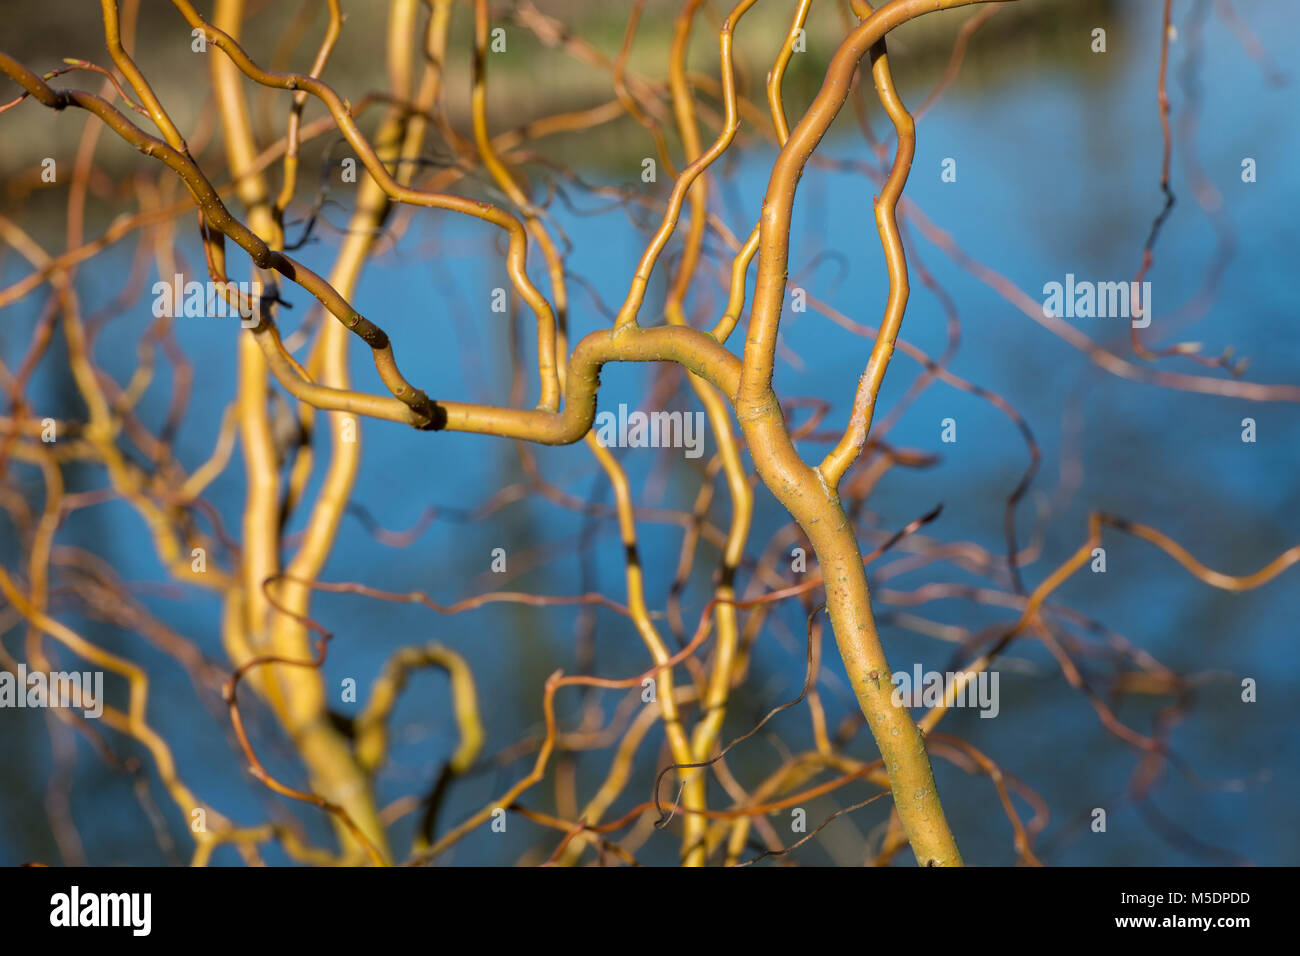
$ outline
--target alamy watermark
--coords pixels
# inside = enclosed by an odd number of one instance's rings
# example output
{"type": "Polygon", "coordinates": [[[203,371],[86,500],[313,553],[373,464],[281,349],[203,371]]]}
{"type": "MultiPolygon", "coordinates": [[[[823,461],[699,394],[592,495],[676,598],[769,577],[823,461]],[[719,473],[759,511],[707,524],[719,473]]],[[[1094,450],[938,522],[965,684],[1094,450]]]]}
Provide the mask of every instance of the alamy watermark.
{"type": "Polygon", "coordinates": [[[93,927],[114,927],[129,928],[136,937],[149,936],[151,931],[151,892],[116,893],[81,892],[79,885],[72,885],[69,892],[55,894],[50,898],[51,910],[49,921],[51,926],[62,928],[93,927]]]}
{"type": "Polygon", "coordinates": [[[912,673],[901,671],[892,674],[894,687],[892,698],[895,705],[913,708],[933,708],[942,704],[953,693],[952,707],[980,709],[980,718],[993,718],[999,714],[999,674],[995,671],[944,673],[933,671],[923,672],[920,664],[915,664],[912,673]]]}
{"type": "Polygon", "coordinates": [[[596,413],[593,425],[597,441],[604,447],[656,448],[665,447],[679,447],[685,449],[685,457],[693,459],[702,456],[705,427],[705,412],[629,411],[626,404],[620,402],[617,413],[606,411],[596,413]]]}
{"type": "Polygon", "coordinates": [[[183,275],[175,274],[171,281],[160,280],[154,283],[151,290],[154,297],[152,313],[155,318],[176,317],[224,318],[240,316],[242,328],[255,328],[258,323],[258,303],[262,295],[261,282],[212,282],[184,281],[183,275]]]}
{"type": "Polygon", "coordinates": [[[1140,283],[1126,281],[1108,282],[1076,281],[1073,273],[1067,273],[1064,283],[1053,281],[1043,285],[1043,315],[1047,318],[1129,318],[1133,328],[1146,328],[1151,323],[1151,284],[1148,280],[1140,283]]]}
{"type": "Polygon", "coordinates": [[[19,663],[16,674],[6,670],[0,670],[0,708],[60,708],[81,709],[85,718],[99,718],[103,712],[103,672],[52,672],[28,671],[25,663],[19,663]]]}

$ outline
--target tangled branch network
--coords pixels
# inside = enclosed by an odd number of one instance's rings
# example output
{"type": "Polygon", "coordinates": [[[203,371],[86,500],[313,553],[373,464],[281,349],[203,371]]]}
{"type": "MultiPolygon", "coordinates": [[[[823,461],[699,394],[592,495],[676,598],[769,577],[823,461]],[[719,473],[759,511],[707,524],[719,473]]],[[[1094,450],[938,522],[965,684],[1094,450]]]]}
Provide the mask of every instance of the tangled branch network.
{"type": "MultiPolygon", "coordinates": [[[[1018,641],[1038,640],[1111,735],[1139,756],[1128,798],[1141,804],[1175,755],[1169,739],[1196,685],[1096,619],[1055,602],[1057,590],[1096,558],[1105,528],[1147,541],[1212,589],[1260,588],[1300,559],[1299,545],[1243,577],[1210,569],[1156,528],[1094,510],[1079,550],[1029,588],[1023,579],[1042,547],[1018,541],[1017,507],[1028,499],[1042,456],[1026,418],[1005,398],[951,371],[960,335],[956,304],[921,261],[903,227],[910,227],[1105,374],[1181,392],[1260,403],[1300,402],[1300,387],[1249,382],[1230,356],[1206,358],[1195,344],[1149,347],[1134,328],[1128,350],[1094,340],[964,250],[903,195],[917,150],[917,123],[954,83],[976,34],[1021,5],[968,0],[890,0],[886,3],[741,0],[717,20],[704,0],[629,3],[616,49],[524,1],[389,0],[383,91],[351,100],[323,76],[353,27],[338,0],[301,6],[263,67],[252,55],[257,3],[216,0],[207,19],[187,0],[172,0],[166,25],[202,59],[209,105],[187,125],[163,104],[190,96],[198,71],[151,80],[136,62],[139,0],[101,0],[106,64],[71,58],[57,68],[0,51],[0,71],[19,89],[0,110],[88,114],[67,184],[66,250],[57,251],[16,218],[0,217],[0,239],[27,265],[0,293],[5,310],[49,292],[20,361],[0,368],[7,409],[0,423],[1,502],[18,548],[2,552],[0,626],[0,665],[49,672],[73,657],[126,682],[104,692],[102,719],[52,709],[47,820],[65,862],[85,860],[70,797],[78,734],[116,771],[130,775],[166,854],[177,849],[151,793],[157,780],[194,845],[188,859],[203,866],[221,849],[253,865],[274,851],[303,863],[429,864],[514,817],[541,832],[528,863],[631,863],[671,832],[684,865],[793,860],[837,818],[870,804],[888,809],[858,856],[885,865],[908,848],[923,867],[963,862],[934,779],[934,756],[992,783],[1017,862],[1037,865],[1048,805],[1027,783],[939,723],[1018,641]],[[398,368],[405,315],[358,311],[357,287],[370,260],[407,247],[416,210],[485,222],[507,281],[512,324],[510,400],[465,402],[398,368]],[[428,592],[464,587],[450,576],[428,591],[386,590],[373,581],[324,579],[331,558],[363,575],[339,546],[349,516],[383,545],[409,549],[434,524],[480,525],[531,496],[583,517],[582,563],[604,523],[618,528],[622,590],[548,594],[494,587],[442,604],[428,592]],[[514,744],[489,752],[492,725],[470,657],[448,642],[414,642],[393,651],[353,716],[341,716],[325,667],[336,642],[320,600],[330,607],[416,605],[445,617],[495,606],[571,610],[577,635],[573,666],[550,674],[527,700],[537,723],[514,744]],[[854,176],[864,188],[844,201],[871,207],[888,281],[879,322],[865,326],[800,288],[792,290],[826,319],[872,342],[842,424],[822,429],[836,403],[775,390],[791,308],[792,243],[800,181],[811,171],[854,176]],[[894,469],[929,469],[938,456],[891,443],[889,430],[936,382],[988,405],[1018,429],[1030,461],[1004,504],[1004,548],[938,540],[924,533],[940,509],[893,523],[869,520],[868,497],[894,469]],[[139,365],[124,385],[97,363],[95,341],[150,277],[186,276],[184,239],[202,248],[206,286],[223,299],[239,370],[209,456],[195,468],[181,463],[196,369],[176,340],[176,315],[158,315],[138,343],[139,365]],[[411,426],[403,441],[436,444],[453,432],[512,439],[522,477],[475,507],[428,507],[416,528],[391,532],[355,499],[366,418],[411,426]],[[652,365],[646,409],[697,403],[715,453],[672,479],[695,483],[689,509],[640,503],[625,461],[600,436],[597,406],[608,365],[652,365]],[[183,780],[171,732],[150,719],[151,664],[158,652],[183,666],[266,806],[266,822],[241,822],[183,780]],[[77,513],[114,502],[130,507],[178,595],[212,595],[221,605],[221,663],[156,613],[102,555],[67,532],[77,513]],[[493,130],[488,78],[499,51],[525,40],[613,89],[600,102],[493,130]],[[425,669],[446,674],[456,745],[435,772],[386,806],[378,799],[404,689],[425,669]],[[627,218],[643,239],[623,300],[610,308],[576,269],[560,211],[627,218]],[[917,717],[899,697],[876,618],[884,600],[891,623],[957,643],[955,678],[917,717]],[[545,142],[614,130],[650,145],[671,187],[597,185],[541,150],[545,142]],[[886,37],[910,22],[968,5],[939,83],[914,115],[896,87],[886,37]],[[787,637],[805,666],[797,699],[760,706],[757,650],[764,635],[787,637]],[[914,276],[947,305],[949,348],[937,359],[900,337],[914,276]],[[77,274],[129,236],[137,249],[120,301],[88,314],[77,274]],[[601,482],[585,499],[547,478],[535,447],[583,444],[601,482]],[[757,219],[728,214],[729,163],[740,153],[772,157],[757,219]],[[785,75],[814,34],[834,40],[807,106],[787,114],[785,75]],[[938,624],[902,608],[949,597],[1014,615],[984,631],[938,624]],[[594,666],[597,620],[643,643],[642,671],[597,677],[594,666]],[[680,531],[680,556],[662,606],[648,587],[664,569],[642,561],[646,526],[680,531]],[[829,622],[855,711],[830,727],[822,642],[829,622]],[[51,418],[35,388],[38,369],[62,363],[81,411],[51,418]],[[97,158],[106,133],[144,154],[125,189],[112,189],[97,158]],[[848,104],[865,140],[864,159],[829,159],[820,146],[848,104]],[[980,581],[891,591],[891,576],[945,564],[980,581]],[[897,350],[921,371],[887,415],[875,411],[897,350]],[[791,840],[774,820],[866,788],[791,840]],[[1126,695],[1171,698],[1145,732],[1117,713],[1126,695]],[[453,795],[492,779],[492,794],[449,826],[439,820],[453,795]],[[1091,686],[1081,657],[1111,660],[1124,671],[1108,698],[1091,686]],[[769,540],[755,545],[758,485],[785,509],[769,540]],[[327,275],[291,255],[334,230],[338,239],[327,275]],[[644,54],[652,14],[671,27],[663,75],[644,54]],[[89,209],[102,197],[135,204],[88,238],[89,209]],[[160,426],[143,407],[166,362],[172,389],[160,426]],[[779,764],[756,775],[741,756],[764,739],[778,743],[779,764]],[[354,336],[370,351],[377,385],[353,384],[354,336]],[[689,69],[691,40],[713,34],[717,55],[704,72],[689,69]],[[789,710],[807,711],[811,746],[783,742],[789,710]],[[326,11],[325,31],[305,72],[288,69],[326,11]],[[242,480],[237,516],[213,503],[213,488],[242,480]],[[287,332],[295,285],[320,305],[287,332]],[[570,314],[602,312],[601,327],[570,340],[570,314]],[[231,278],[229,243],[249,257],[251,284],[231,278]],[[320,189],[302,174],[312,145],[323,149],[320,189]],[[150,652],[98,636],[114,628],[145,640],[150,652]],[[750,82],[749,53],[770,61],[763,84],[750,82]],[[713,577],[702,586],[696,558],[717,551],[713,577]],[[710,518],[722,484],[729,513],[722,525],[710,518]],[[883,138],[870,127],[876,102],[891,126],[883,138]],[[658,759],[638,752],[658,732],[664,744],[658,759]],[[342,196],[350,207],[345,226],[330,224],[342,196]],[[651,793],[630,805],[624,795],[644,781],[651,793]],[[77,74],[100,84],[95,91],[65,85],[77,74]],[[458,57],[468,69],[467,88],[454,84],[458,57]],[[268,142],[271,110],[288,108],[268,142]],[[792,606],[805,633],[786,634],[792,606]],[[865,726],[875,747],[854,744],[865,726]]],[[[1158,80],[1166,203],[1145,244],[1135,286],[1151,271],[1171,192],[1167,1],[1158,80]]],[[[511,577],[554,557],[541,549],[511,553],[511,577]]],[[[474,324],[448,293],[444,310],[458,326],[474,324]]],[[[842,261],[873,261],[864,247],[842,261]]]]}

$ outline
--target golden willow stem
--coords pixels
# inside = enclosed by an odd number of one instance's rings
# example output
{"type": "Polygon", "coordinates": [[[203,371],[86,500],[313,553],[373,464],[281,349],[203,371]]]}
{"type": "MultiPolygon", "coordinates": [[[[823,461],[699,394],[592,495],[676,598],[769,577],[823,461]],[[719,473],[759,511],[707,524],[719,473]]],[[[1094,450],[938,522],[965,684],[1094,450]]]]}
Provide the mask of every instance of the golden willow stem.
{"type": "Polygon", "coordinates": [[[471,96],[473,132],[483,165],[512,202],[524,212],[526,230],[537,241],[547,265],[559,320],[538,327],[538,343],[539,361],[545,369],[541,407],[551,410],[558,409],[560,382],[557,369],[558,353],[558,324],[562,324],[567,311],[567,296],[563,279],[564,269],[560,253],[529,200],[497,155],[488,130],[486,102],[486,62],[490,23],[487,0],[474,0],[474,36],[473,81],[471,96]]]}
{"type": "MultiPolygon", "coordinates": [[[[307,100],[307,92],[299,91],[293,98],[286,140],[286,149],[283,165],[283,182],[273,210],[279,232],[283,233],[283,216],[296,191],[298,179],[300,131],[302,114],[307,100]]],[[[312,77],[319,77],[325,66],[341,34],[342,16],[337,0],[328,0],[329,22],[326,34],[310,72],[312,77]]]]}
{"type": "MultiPolygon", "coordinates": [[[[892,166],[874,206],[875,218],[885,256],[889,282],[887,304],[867,365],[860,379],[849,424],[839,442],[825,457],[819,468],[826,483],[832,489],[837,489],[844,475],[858,457],[867,440],[878,394],[894,351],[910,290],[904,249],[897,222],[896,207],[906,181],[915,152],[915,124],[896,91],[889,66],[883,38],[872,49],[872,72],[881,101],[896,130],[897,148],[892,166]]],[[[866,3],[855,4],[855,12],[870,17],[871,9],[866,3]]]]}
{"type": "Polygon", "coordinates": [[[139,96],[148,114],[165,139],[175,148],[188,155],[188,149],[184,140],[151,88],[122,44],[117,0],[101,0],[102,15],[104,20],[106,45],[116,65],[139,96]]]}
{"type": "MultiPolygon", "coordinates": [[[[709,149],[698,156],[675,180],[663,221],[641,257],[627,296],[616,317],[615,330],[637,326],[637,315],[644,300],[646,289],[658,258],[675,230],[687,193],[704,170],[729,147],[739,126],[739,118],[736,106],[734,74],[731,63],[732,34],[736,23],[752,6],[755,0],[741,0],[724,21],[719,37],[722,82],[724,86],[726,115],[724,128],[709,149]]],[[[687,19],[685,28],[680,17],[674,41],[675,56],[681,57],[685,40],[683,30],[689,31],[689,19],[699,0],[689,0],[682,16],[687,19]]],[[[674,99],[678,101],[684,77],[675,82],[674,99]]],[[[698,228],[702,231],[704,218],[700,215],[698,228]]]]}
{"type": "MultiPolygon", "coordinates": [[[[825,579],[827,604],[838,646],[854,690],[886,765],[899,816],[920,865],[960,865],[961,857],[940,804],[923,738],[907,710],[893,701],[891,674],[875,625],[855,530],[844,512],[834,487],[801,460],[788,434],[772,385],[777,336],[787,280],[790,229],[796,185],[809,159],[847,99],[859,62],[888,32],[907,20],[934,10],[962,6],[979,0],[894,0],[873,13],[851,33],[832,57],[823,85],[775,161],[760,220],[759,264],[736,409],[762,479],[800,524],[815,549],[825,579]]],[[[904,259],[895,235],[895,250],[887,257],[892,288],[906,283],[904,259]]]]}
{"type": "Polygon", "coordinates": [[[454,718],[460,735],[459,743],[448,763],[452,773],[460,774],[468,771],[477,759],[485,739],[476,687],[472,671],[463,656],[435,641],[423,646],[402,648],[392,655],[372,687],[366,706],[355,722],[357,759],[368,772],[373,774],[389,759],[388,722],[411,672],[426,668],[437,668],[445,671],[450,679],[454,718]]]}

